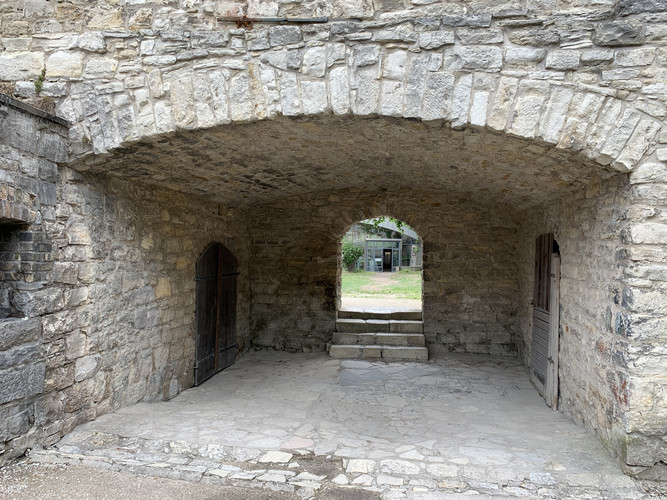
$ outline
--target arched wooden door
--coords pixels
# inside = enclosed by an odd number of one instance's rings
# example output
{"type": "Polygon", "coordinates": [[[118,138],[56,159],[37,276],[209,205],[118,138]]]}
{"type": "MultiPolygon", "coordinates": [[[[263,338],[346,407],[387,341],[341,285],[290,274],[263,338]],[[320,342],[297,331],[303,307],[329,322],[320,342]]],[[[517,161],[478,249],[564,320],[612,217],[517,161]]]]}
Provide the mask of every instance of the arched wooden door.
{"type": "Polygon", "coordinates": [[[199,385],[210,377],[234,363],[237,349],[236,334],[237,263],[232,253],[220,243],[214,243],[207,248],[198,260],[196,266],[196,333],[194,379],[195,385],[199,385]]]}

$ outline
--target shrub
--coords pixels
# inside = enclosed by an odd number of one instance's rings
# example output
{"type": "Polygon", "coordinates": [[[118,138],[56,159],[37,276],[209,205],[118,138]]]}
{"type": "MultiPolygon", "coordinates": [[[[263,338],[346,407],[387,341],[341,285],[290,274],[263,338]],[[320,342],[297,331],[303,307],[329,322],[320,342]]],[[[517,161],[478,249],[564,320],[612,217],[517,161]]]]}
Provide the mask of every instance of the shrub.
{"type": "Polygon", "coordinates": [[[343,262],[346,267],[348,271],[353,271],[356,263],[359,258],[363,255],[363,249],[359,246],[352,243],[345,243],[343,246],[343,262]]]}

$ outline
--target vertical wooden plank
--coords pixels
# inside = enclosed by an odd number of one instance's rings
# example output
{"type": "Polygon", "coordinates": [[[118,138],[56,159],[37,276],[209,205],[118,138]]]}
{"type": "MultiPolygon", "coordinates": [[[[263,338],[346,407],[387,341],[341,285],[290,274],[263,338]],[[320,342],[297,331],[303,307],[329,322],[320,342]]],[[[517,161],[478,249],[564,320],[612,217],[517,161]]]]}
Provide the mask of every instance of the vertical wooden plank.
{"type": "Polygon", "coordinates": [[[557,254],[552,254],[550,261],[551,274],[550,285],[551,292],[550,303],[549,346],[549,371],[547,381],[547,403],[555,412],[558,408],[558,385],[559,363],[559,323],[560,273],[560,256],[557,254]]]}
{"type": "Polygon", "coordinates": [[[540,284],[539,280],[540,274],[540,257],[541,253],[540,246],[540,238],[538,237],[535,241],[535,250],[534,277],[534,283],[533,304],[534,308],[539,306],[540,284]]]}
{"type": "Polygon", "coordinates": [[[215,312],[216,316],[215,325],[215,343],[214,341],[215,372],[220,371],[220,361],[219,357],[221,328],[222,300],[222,285],[223,263],[223,252],[222,245],[216,244],[217,261],[216,284],[216,308],[215,312]]]}

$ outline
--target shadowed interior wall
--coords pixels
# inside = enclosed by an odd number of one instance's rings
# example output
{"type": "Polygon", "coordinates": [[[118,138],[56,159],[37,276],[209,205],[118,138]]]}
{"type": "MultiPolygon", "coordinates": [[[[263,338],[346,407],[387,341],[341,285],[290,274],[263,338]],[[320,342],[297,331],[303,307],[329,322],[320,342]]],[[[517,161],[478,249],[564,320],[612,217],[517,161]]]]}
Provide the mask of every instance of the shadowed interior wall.
{"type": "Polygon", "coordinates": [[[334,327],[336,305],[340,299],[341,239],[350,225],[362,219],[380,215],[391,215],[413,226],[424,241],[423,301],[426,338],[431,352],[451,351],[508,354],[516,354],[516,311],[518,307],[518,286],[515,255],[516,251],[517,214],[510,208],[502,205],[483,206],[467,201],[449,198],[443,193],[416,192],[405,189],[387,192],[369,189],[318,193],[308,196],[283,199],[278,203],[257,207],[249,212],[252,257],[250,264],[252,300],[251,315],[251,337],[257,345],[296,350],[323,349],[330,340],[334,327]]]}

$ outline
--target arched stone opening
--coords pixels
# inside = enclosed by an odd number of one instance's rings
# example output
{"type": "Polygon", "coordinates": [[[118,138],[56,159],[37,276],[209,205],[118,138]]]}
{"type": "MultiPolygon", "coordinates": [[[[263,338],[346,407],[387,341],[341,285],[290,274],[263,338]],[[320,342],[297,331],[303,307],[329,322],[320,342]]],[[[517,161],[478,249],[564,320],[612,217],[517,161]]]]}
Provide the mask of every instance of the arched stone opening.
{"type": "Polygon", "coordinates": [[[340,237],[338,247],[338,254],[340,258],[336,280],[336,309],[382,308],[391,309],[422,309],[423,290],[422,281],[422,275],[423,239],[413,226],[402,220],[386,214],[369,216],[359,220],[348,227],[340,237]],[[410,267],[419,273],[419,290],[418,297],[411,297],[407,300],[386,297],[380,294],[374,299],[349,300],[345,303],[342,291],[342,277],[346,266],[343,260],[343,246],[350,237],[350,233],[353,228],[357,229],[354,240],[349,242],[358,246],[362,252],[358,260],[357,270],[369,272],[396,272],[402,270],[410,271],[410,267]],[[413,257],[413,263],[411,267],[411,253],[414,247],[418,249],[419,255],[418,261],[413,257]]]}

